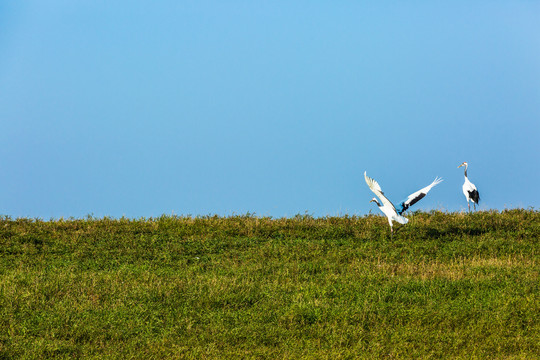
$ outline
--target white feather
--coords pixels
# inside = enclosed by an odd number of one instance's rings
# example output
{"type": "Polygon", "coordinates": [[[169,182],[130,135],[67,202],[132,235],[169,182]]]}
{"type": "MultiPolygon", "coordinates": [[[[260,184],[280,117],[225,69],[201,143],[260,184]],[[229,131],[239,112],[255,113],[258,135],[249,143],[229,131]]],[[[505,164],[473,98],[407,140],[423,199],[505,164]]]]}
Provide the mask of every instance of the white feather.
{"type": "MultiPolygon", "coordinates": [[[[392,203],[384,194],[378,182],[371,178],[367,176],[367,172],[364,173],[365,180],[367,184],[370,189],[381,201],[382,205],[377,203],[381,211],[385,214],[387,218],[392,232],[392,221],[395,221],[401,224],[408,224],[408,219],[402,216],[397,212],[395,207],[392,203]]],[[[410,195],[408,199],[410,203],[411,202],[422,194],[424,194],[422,197],[434,186],[441,182],[443,179],[436,178],[431,184],[416,192],[410,195]]]]}

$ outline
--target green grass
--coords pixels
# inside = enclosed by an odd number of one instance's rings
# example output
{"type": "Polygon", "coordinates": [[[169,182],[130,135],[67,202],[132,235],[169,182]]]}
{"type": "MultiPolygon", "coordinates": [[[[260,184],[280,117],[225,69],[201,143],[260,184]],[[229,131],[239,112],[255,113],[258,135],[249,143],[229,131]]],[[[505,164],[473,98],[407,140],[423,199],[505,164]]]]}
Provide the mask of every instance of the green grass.
{"type": "Polygon", "coordinates": [[[482,211],[470,214],[437,212],[409,214],[410,222],[390,238],[387,220],[381,216],[313,218],[309,216],[275,219],[252,216],[216,217],[164,217],[149,219],[72,219],[68,220],[0,219],[0,359],[39,358],[138,358],[142,359],[171,358],[364,359],[387,358],[540,359],[540,298],[539,259],[540,213],[536,210],[482,211]]]}

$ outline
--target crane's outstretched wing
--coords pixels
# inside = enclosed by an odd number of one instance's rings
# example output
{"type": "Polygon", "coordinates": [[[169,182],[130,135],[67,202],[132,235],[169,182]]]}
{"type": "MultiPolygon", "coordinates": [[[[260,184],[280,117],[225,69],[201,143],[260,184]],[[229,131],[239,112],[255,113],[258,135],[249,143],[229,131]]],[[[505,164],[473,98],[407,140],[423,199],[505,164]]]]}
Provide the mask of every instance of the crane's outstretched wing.
{"type": "Polygon", "coordinates": [[[395,207],[394,206],[385,196],[381,189],[380,185],[373,179],[367,176],[366,171],[365,171],[364,175],[366,183],[374,194],[380,199],[383,204],[389,207],[395,211],[395,207]]]}
{"type": "Polygon", "coordinates": [[[429,185],[414,193],[408,196],[408,198],[400,203],[397,208],[397,213],[401,215],[404,212],[410,207],[427,195],[427,194],[432,188],[444,180],[442,178],[436,177],[434,181],[429,185]]]}

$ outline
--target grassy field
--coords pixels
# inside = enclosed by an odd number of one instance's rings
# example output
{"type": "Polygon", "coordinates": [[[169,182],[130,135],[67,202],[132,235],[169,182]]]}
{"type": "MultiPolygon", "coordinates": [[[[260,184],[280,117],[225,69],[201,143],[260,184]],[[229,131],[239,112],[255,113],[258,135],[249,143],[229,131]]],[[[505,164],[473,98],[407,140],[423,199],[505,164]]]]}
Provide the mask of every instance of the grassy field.
{"type": "Polygon", "coordinates": [[[39,358],[133,358],[148,359],[167,358],[348,359],[399,358],[540,359],[540,293],[539,264],[540,212],[533,210],[510,210],[467,214],[437,212],[409,214],[410,222],[390,238],[387,220],[380,216],[314,218],[306,215],[280,219],[263,218],[250,215],[229,217],[164,217],[149,219],[80,219],[45,221],[30,219],[0,218],[0,359],[39,358]]]}

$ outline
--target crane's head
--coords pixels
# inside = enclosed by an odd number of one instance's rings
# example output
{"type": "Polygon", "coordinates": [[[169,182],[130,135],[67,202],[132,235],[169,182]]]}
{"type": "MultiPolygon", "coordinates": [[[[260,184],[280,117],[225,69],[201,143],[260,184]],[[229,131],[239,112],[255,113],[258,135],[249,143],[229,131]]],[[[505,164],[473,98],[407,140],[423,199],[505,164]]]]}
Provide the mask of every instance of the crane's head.
{"type": "Polygon", "coordinates": [[[369,201],[371,202],[369,203],[374,202],[378,205],[376,206],[381,206],[381,205],[378,201],[376,197],[373,198],[369,201]]]}
{"type": "Polygon", "coordinates": [[[457,167],[459,168],[463,166],[467,167],[468,165],[468,163],[467,162],[463,162],[462,164],[457,167]]]}

